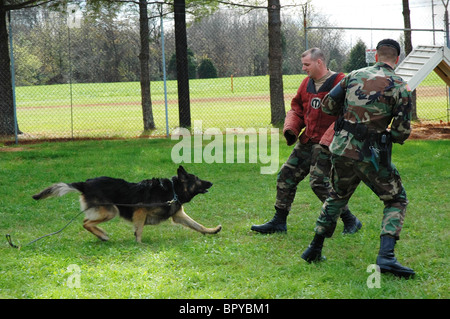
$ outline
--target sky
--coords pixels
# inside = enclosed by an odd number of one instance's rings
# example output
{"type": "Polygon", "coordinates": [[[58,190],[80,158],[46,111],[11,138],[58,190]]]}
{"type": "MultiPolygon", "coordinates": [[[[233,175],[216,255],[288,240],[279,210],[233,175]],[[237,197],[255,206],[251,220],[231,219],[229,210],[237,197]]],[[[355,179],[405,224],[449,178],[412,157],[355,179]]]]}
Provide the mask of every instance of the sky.
{"type": "MultiPolygon", "coordinates": [[[[404,28],[402,9],[402,0],[336,0],[332,1],[328,0],[310,0],[315,11],[327,17],[330,23],[338,27],[369,28],[404,28]]],[[[434,15],[435,29],[439,29],[444,30],[444,6],[441,0],[409,0],[411,23],[412,28],[421,29],[433,29],[432,8],[432,1],[434,4],[434,15]]],[[[355,44],[359,37],[365,42],[368,48],[376,46],[379,40],[389,37],[398,40],[402,32],[396,31],[347,31],[345,33],[348,44],[355,44]]],[[[432,32],[427,32],[417,31],[412,34],[413,47],[420,44],[428,44],[445,45],[444,32],[435,32],[434,37],[432,32]]],[[[306,2],[299,0],[281,0],[281,5],[294,4],[301,4],[306,2]]]]}

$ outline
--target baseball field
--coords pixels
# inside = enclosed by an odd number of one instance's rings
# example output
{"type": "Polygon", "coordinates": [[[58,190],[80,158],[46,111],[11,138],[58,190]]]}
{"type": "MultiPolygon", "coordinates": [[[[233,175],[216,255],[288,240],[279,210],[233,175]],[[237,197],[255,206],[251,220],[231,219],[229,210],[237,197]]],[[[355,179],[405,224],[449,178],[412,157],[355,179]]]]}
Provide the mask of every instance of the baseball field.
{"type": "MultiPolygon", "coordinates": [[[[23,134],[22,139],[82,137],[134,137],[143,135],[166,136],[166,124],[164,86],[162,81],[151,82],[152,109],[156,129],[149,132],[143,132],[140,86],[138,82],[76,84],[18,87],[16,91],[17,97],[17,111],[19,127],[23,134]]],[[[221,130],[238,127],[249,128],[270,127],[269,76],[190,80],[191,120],[203,120],[203,128],[217,128],[221,130]]],[[[447,92],[445,84],[435,73],[431,73],[418,88],[417,109],[418,116],[421,120],[435,122],[441,120],[447,121],[447,92]]],[[[167,102],[169,135],[179,122],[178,113],[177,81],[167,81],[167,102]]],[[[284,77],[285,107],[289,111],[291,101],[305,75],[289,75],[284,77]]]]}

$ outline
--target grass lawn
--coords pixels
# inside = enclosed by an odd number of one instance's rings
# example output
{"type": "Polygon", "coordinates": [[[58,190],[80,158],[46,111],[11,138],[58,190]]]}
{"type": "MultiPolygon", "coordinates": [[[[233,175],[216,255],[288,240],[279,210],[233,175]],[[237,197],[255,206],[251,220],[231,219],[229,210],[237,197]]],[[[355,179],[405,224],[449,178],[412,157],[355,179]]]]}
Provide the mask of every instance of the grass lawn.
{"type": "MultiPolygon", "coordinates": [[[[219,234],[207,236],[168,222],[143,228],[143,244],[136,244],[131,224],[118,218],[102,225],[110,236],[110,241],[102,242],[82,228],[82,216],[61,233],[17,250],[9,247],[4,236],[9,233],[16,244],[25,244],[39,236],[61,229],[79,210],[78,196],[73,194],[37,202],[30,196],[55,182],[73,182],[104,175],[136,181],[152,177],[169,177],[176,174],[177,165],[171,161],[171,149],[178,142],[164,139],[140,139],[111,141],[83,141],[22,146],[18,149],[4,147],[0,153],[0,244],[0,298],[307,298],[449,298],[449,206],[447,197],[450,177],[449,151],[450,141],[409,141],[403,146],[395,146],[393,160],[401,173],[410,202],[401,238],[396,247],[396,254],[401,263],[416,270],[416,279],[406,280],[382,274],[380,288],[367,287],[368,266],[374,263],[378,251],[380,226],[383,204],[362,184],[350,202],[351,211],[363,222],[363,228],[355,235],[343,236],[340,221],[332,239],[326,240],[323,252],[329,260],[319,264],[308,264],[299,257],[312,238],[314,223],[319,213],[320,203],[311,190],[307,180],[300,183],[291,214],[288,219],[288,233],[265,236],[250,232],[251,224],[264,222],[272,217],[275,195],[276,175],[260,175],[260,163],[183,164],[187,170],[215,183],[209,193],[198,196],[185,206],[186,213],[209,228],[222,223],[223,229],[219,234]],[[69,287],[74,274],[72,266],[79,270],[79,288],[69,287]]],[[[280,138],[280,164],[288,157],[291,151],[280,138]]]]}

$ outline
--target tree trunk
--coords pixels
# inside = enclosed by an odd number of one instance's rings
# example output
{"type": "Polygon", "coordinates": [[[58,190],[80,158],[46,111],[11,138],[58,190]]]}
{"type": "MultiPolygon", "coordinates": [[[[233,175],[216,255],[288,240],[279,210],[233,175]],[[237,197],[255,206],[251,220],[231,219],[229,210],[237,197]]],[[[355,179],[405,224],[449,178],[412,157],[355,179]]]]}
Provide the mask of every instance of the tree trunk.
{"type": "Polygon", "coordinates": [[[185,11],[185,0],[174,0],[175,26],[176,57],[177,80],[178,86],[179,119],[180,127],[190,127],[191,125],[190,107],[189,84],[188,64],[187,43],[185,11]]]}
{"type": "MultiPolygon", "coordinates": [[[[409,0],[402,0],[403,6],[404,28],[407,29],[411,29],[410,13],[409,4],[409,0]]],[[[411,53],[412,49],[412,45],[411,32],[410,30],[405,30],[404,32],[405,44],[405,55],[407,56],[411,53]]],[[[416,95],[416,91],[415,89],[412,93],[412,120],[417,120],[418,118],[417,114],[416,99],[417,99],[416,95]]]]}
{"type": "Polygon", "coordinates": [[[281,30],[280,7],[280,0],[268,0],[268,24],[269,46],[269,65],[270,87],[271,120],[271,124],[275,126],[279,126],[283,125],[284,119],[286,114],[285,109],[283,88],[282,67],[282,45],[281,30]]]}
{"type": "Polygon", "coordinates": [[[13,91],[11,77],[11,63],[9,53],[9,41],[7,27],[6,11],[4,9],[3,1],[0,1],[0,135],[14,135],[15,131],[14,126],[14,116],[13,95],[13,91]]]}
{"type": "Polygon", "coordinates": [[[139,0],[140,26],[140,39],[141,49],[139,57],[140,63],[140,76],[141,94],[141,98],[143,114],[143,118],[144,130],[150,130],[155,128],[152,110],[152,105],[150,91],[150,83],[149,60],[150,56],[149,51],[149,30],[148,19],[147,0],[139,0]]]}

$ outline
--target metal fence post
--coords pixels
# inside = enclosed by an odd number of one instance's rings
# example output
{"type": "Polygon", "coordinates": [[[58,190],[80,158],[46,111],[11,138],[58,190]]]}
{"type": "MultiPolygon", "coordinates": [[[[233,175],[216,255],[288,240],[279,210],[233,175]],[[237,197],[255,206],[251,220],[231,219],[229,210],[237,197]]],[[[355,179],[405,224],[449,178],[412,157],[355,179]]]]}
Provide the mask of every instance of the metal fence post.
{"type": "Polygon", "coordinates": [[[166,126],[166,137],[169,137],[168,113],[168,109],[167,88],[167,80],[166,71],[165,52],[164,31],[163,23],[162,4],[160,6],[160,14],[161,34],[162,58],[163,77],[164,89],[165,108],[166,126]]]}

